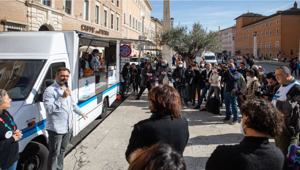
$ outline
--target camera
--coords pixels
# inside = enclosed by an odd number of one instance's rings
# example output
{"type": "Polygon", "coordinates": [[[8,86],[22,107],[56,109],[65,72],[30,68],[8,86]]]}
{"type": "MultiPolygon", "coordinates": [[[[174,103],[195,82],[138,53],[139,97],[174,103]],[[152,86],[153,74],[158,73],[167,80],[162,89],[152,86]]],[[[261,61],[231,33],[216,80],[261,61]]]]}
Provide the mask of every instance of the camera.
{"type": "Polygon", "coordinates": [[[262,96],[272,97],[272,93],[268,91],[267,87],[260,86],[259,89],[260,87],[261,91],[257,91],[255,92],[255,96],[259,98],[264,97],[262,96]]]}

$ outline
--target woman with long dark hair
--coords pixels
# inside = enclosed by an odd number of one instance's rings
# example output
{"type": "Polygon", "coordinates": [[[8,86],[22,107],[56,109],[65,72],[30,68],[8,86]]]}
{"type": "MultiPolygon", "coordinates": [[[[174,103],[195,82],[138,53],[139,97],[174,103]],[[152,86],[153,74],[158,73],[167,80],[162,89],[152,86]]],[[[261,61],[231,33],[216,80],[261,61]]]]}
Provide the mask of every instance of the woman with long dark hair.
{"type": "Polygon", "coordinates": [[[155,85],[156,73],[154,69],[152,67],[151,63],[147,63],[145,67],[142,71],[142,78],[140,86],[140,91],[138,95],[135,100],[139,100],[145,89],[148,88],[148,92],[150,92],[151,88],[153,88],[155,85]]]}
{"type": "Polygon", "coordinates": [[[134,125],[134,128],[131,135],[127,149],[125,154],[128,162],[130,154],[139,148],[149,147],[153,145],[162,141],[172,146],[178,153],[182,155],[187,143],[189,136],[188,123],[186,118],[182,116],[180,112],[181,108],[181,99],[179,94],[176,89],[166,84],[157,86],[151,89],[148,95],[148,99],[150,102],[150,109],[153,114],[149,119],[143,120],[134,125]]]}
{"type": "Polygon", "coordinates": [[[138,69],[134,63],[132,63],[131,66],[131,82],[133,86],[133,95],[137,95],[138,94],[138,90],[140,83],[141,79],[140,74],[141,76],[141,72],[139,68],[138,69]]]}
{"type": "Polygon", "coordinates": [[[127,89],[128,84],[129,86],[130,80],[130,76],[129,69],[130,65],[129,63],[125,63],[125,64],[122,69],[121,78],[121,84],[122,88],[121,95],[121,100],[124,101],[125,99],[125,92],[127,89]]]}

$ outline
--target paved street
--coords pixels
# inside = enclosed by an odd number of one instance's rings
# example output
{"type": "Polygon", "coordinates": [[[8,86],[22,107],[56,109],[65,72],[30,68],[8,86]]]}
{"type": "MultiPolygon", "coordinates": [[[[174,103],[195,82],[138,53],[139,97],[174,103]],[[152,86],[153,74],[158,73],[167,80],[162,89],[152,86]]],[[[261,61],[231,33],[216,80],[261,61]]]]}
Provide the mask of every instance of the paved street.
{"type": "MultiPolygon", "coordinates": [[[[134,124],[143,119],[149,118],[151,114],[146,99],[147,89],[139,101],[134,100],[133,96],[130,97],[125,101],[93,131],[79,145],[66,156],[65,161],[65,169],[79,169],[88,170],[92,169],[107,170],[124,170],[128,168],[128,164],[125,159],[125,153],[131,133],[134,124]],[[82,167],[79,166],[79,159],[81,162],[82,167]]],[[[196,170],[205,169],[205,164],[208,158],[216,147],[223,144],[230,145],[238,143],[242,140],[243,136],[239,130],[239,123],[233,126],[228,124],[231,122],[222,122],[221,120],[224,116],[217,116],[207,112],[200,112],[196,109],[195,111],[191,105],[187,108],[183,108],[181,114],[189,120],[189,127],[190,137],[186,148],[183,155],[189,170],[196,170]]],[[[266,69],[266,72],[274,71],[277,66],[266,64],[255,63],[262,66],[266,69]]],[[[221,110],[223,115],[225,110],[223,106],[221,110]]],[[[275,142],[272,139],[271,142],[275,142]]]]}

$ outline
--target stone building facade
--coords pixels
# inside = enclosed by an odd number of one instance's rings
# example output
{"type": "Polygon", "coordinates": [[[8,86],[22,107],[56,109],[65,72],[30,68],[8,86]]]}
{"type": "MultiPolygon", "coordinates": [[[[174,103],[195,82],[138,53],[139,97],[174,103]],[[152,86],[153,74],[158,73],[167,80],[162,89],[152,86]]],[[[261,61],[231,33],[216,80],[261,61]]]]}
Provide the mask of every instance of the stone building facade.
{"type": "Polygon", "coordinates": [[[269,16],[264,16],[259,14],[247,13],[240,16],[236,18],[236,25],[237,31],[235,40],[236,44],[236,49],[241,51],[241,55],[254,55],[254,35],[256,35],[257,56],[271,58],[269,57],[286,58],[292,58],[296,57],[299,50],[299,44],[300,30],[298,29],[300,26],[299,19],[300,21],[300,10],[297,6],[297,4],[295,1],[294,7],[283,11],[278,11],[274,14],[269,16]]]}
{"type": "Polygon", "coordinates": [[[225,51],[226,51],[226,55],[227,53],[229,56],[233,56],[235,53],[234,43],[234,39],[233,38],[235,37],[236,33],[236,26],[234,26],[221,30],[220,31],[221,36],[220,41],[221,39],[222,52],[225,51]]]}

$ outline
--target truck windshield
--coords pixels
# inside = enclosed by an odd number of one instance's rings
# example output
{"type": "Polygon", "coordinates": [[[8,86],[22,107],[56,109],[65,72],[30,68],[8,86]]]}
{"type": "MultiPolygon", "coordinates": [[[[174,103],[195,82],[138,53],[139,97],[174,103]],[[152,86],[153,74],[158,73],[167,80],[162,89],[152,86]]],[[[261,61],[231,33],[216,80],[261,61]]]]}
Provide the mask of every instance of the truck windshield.
{"type": "Polygon", "coordinates": [[[28,96],[34,84],[36,79],[40,72],[44,64],[45,60],[1,60],[0,58],[0,89],[4,89],[7,91],[9,96],[12,100],[12,101],[16,101],[25,100],[28,96]]]}
{"type": "Polygon", "coordinates": [[[215,56],[205,56],[205,60],[215,60],[216,59],[215,56]]]}

